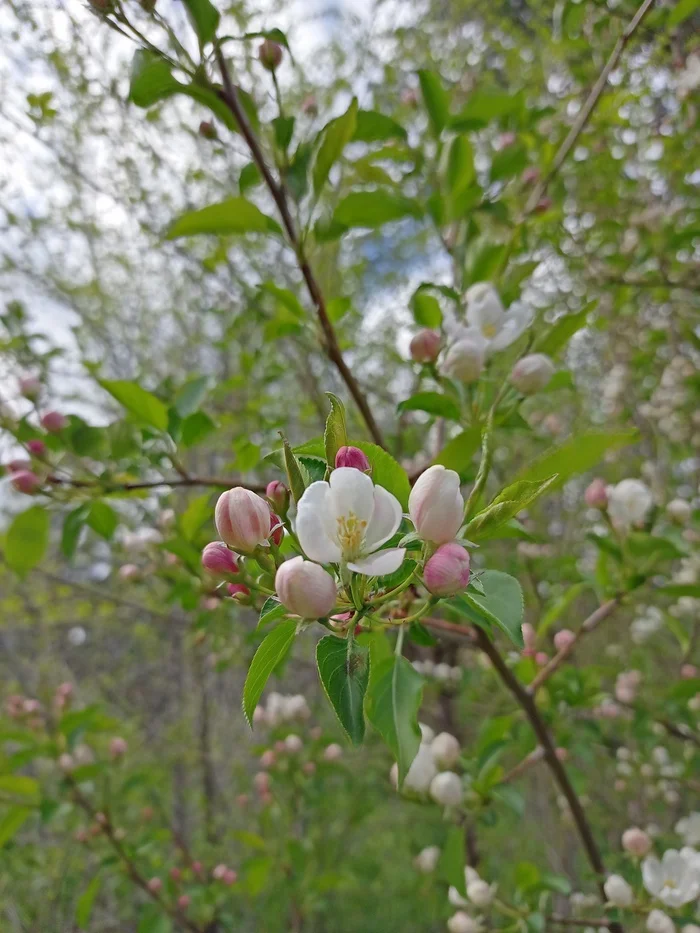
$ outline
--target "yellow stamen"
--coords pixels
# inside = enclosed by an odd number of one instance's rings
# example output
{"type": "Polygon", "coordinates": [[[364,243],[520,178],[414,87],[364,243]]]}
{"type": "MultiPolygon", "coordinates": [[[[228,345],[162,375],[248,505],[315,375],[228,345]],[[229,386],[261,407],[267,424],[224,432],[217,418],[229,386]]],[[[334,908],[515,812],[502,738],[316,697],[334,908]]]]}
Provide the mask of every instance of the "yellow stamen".
{"type": "Polygon", "coordinates": [[[361,520],[352,512],[347,513],[349,514],[337,517],[337,522],[338,530],[337,534],[338,540],[343,556],[347,560],[352,560],[358,558],[361,554],[367,522],[366,520],[361,520]]]}

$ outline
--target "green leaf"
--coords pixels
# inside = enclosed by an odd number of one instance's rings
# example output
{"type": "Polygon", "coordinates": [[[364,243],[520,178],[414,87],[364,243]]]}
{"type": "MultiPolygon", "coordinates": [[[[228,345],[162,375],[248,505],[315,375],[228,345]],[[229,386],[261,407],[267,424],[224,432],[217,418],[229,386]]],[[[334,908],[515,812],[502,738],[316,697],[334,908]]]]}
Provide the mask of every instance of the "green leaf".
{"type": "Polygon", "coordinates": [[[136,382],[124,380],[99,380],[100,385],[128,411],[140,421],[164,432],[168,425],[168,410],[164,403],[154,395],[143,388],[136,382]]]}
{"type": "Polygon", "coordinates": [[[479,580],[485,595],[472,591],[453,598],[449,601],[449,605],[455,608],[473,622],[484,629],[494,625],[506,633],[516,646],[522,648],[524,644],[521,629],[524,611],[524,604],[522,590],[518,581],[508,574],[497,570],[487,570],[480,574],[479,580]]]}
{"type": "Polygon", "coordinates": [[[474,156],[471,144],[466,136],[458,135],[452,141],[448,151],[446,173],[447,188],[452,197],[458,197],[471,183],[475,179],[474,156]]]}
{"type": "Polygon", "coordinates": [[[284,438],[283,452],[284,460],[284,464],[287,475],[290,490],[295,503],[298,503],[302,496],[306,487],[306,483],[298,461],[287,440],[284,438]]]}
{"type": "Polygon", "coordinates": [[[212,41],[214,37],[219,24],[220,15],[218,11],[209,0],[182,0],[187,10],[192,23],[202,46],[212,41]]]}
{"type": "Polygon", "coordinates": [[[420,326],[435,329],[439,328],[442,323],[442,311],[438,300],[435,296],[428,294],[424,286],[420,286],[414,293],[410,302],[415,322],[420,326]]]}
{"type": "Polygon", "coordinates": [[[280,227],[273,219],[261,212],[256,205],[242,197],[234,197],[195,211],[191,211],[182,215],[171,225],[166,235],[167,239],[204,234],[228,235],[250,233],[281,233],[280,227]]]}
{"type": "Polygon", "coordinates": [[[369,720],[382,737],[396,758],[398,769],[398,782],[401,786],[420,745],[421,735],[417,719],[422,696],[423,679],[405,658],[393,655],[380,663],[379,669],[374,673],[367,694],[366,713],[369,720]]]}
{"type": "Polygon", "coordinates": [[[446,125],[449,118],[449,96],[443,85],[440,77],[437,73],[427,70],[419,70],[418,74],[422,95],[429,118],[430,125],[434,136],[438,137],[446,125]]]}
{"type": "Polygon", "coordinates": [[[596,302],[592,302],[578,313],[563,315],[540,340],[535,342],[534,349],[549,356],[553,356],[568,343],[571,337],[579,330],[586,326],[588,315],[595,308],[596,302]]]}
{"type": "Polygon", "coordinates": [[[520,471],[516,479],[535,482],[544,480],[556,473],[558,475],[551,488],[560,488],[571,476],[588,471],[598,464],[606,452],[623,447],[636,442],[638,438],[636,430],[614,432],[590,431],[571,438],[559,447],[550,449],[520,471]]]}
{"type": "Polygon", "coordinates": [[[49,543],[50,521],[49,513],[42,507],[37,505],[15,516],[10,525],[6,535],[5,544],[5,558],[9,567],[21,577],[40,563],[44,556],[49,543]]]}
{"type": "Polygon", "coordinates": [[[0,820],[0,848],[4,847],[14,836],[33,812],[30,808],[24,807],[14,807],[7,812],[0,820]]]}
{"type": "Polygon", "coordinates": [[[75,914],[75,921],[78,927],[87,928],[95,901],[101,885],[101,879],[100,875],[95,875],[85,890],[77,900],[75,914]]]}
{"type": "Polygon", "coordinates": [[[700,9],[700,0],[679,0],[670,11],[667,22],[667,27],[672,28],[678,26],[700,9]]]}
{"type": "Polygon", "coordinates": [[[193,541],[199,530],[206,521],[211,519],[213,514],[210,499],[210,494],[206,493],[191,500],[179,520],[179,525],[183,535],[187,541],[193,541]]]}
{"type": "Polygon", "coordinates": [[[106,540],[110,540],[119,524],[119,517],[112,507],[105,502],[98,500],[91,503],[86,519],[86,524],[99,535],[106,540]]]}
{"type": "Polygon", "coordinates": [[[287,613],[286,608],[274,597],[270,596],[266,600],[261,609],[257,625],[257,629],[274,622],[281,620],[287,613]]]}
{"type": "Polygon", "coordinates": [[[328,123],[321,132],[322,140],[318,150],[312,172],[312,181],[314,193],[319,194],[328,178],[331,168],[340,157],[346,145],[351,139],[355,131],[358,107],[357,99],[354,97],[346,113],[328,123]]]}
{"type": "Polygon", "coordinates": [[[342,402],[333,393],[325,393],[331,402],[331,409],[326,422],[324,437],[324,444],[327,463],[332,467],[335,463],[336,456],[340,448],[348,445],[345,410],[342,402]]]}
{"type": "Polygon", "coordinates": [[[396,497],[404,510],[408,509],[408,499],[410,492],[410,484],[406,472],[394,458],[380,447],[368,442],[360,441],[355,445],[366,454],[372,467],[372,478],[374,483],[385,488],[396,497]]]}
{"type": "Polygon", "coordinates": [[[520,106],[519,96],[508,92],[485,88],[474,91],[470,97],[465,108],[450,121],[452,127],[456,129],[474,129],[479,128],[512,112],[520,106]]]}
{"type": "Polygon", "coordinates": [[[483,236],[475,239],[468,247],[465,259],[465,272],[467,280],[471,284],[489,281],[497,275],[507,250],[506,245],[493,242],[490,238],[483,236]]]}
{"type": "Polygon", "coordinates": [[[169,64],[158,55],[149,51],[141,49],[134,54],[132,62],[129,100],[138,107],[147,108],[158,101],[171,96],[182,88],[181,83],[174,78],[169,64]]]}
{"type": "Polygon", "coordinates": [[[8,795],[25,798],[25,802],[39,803],[40,795],[40,787],[37,780],[28,776],[18,775],[0,775],[0,795],[8,795]]]}
{"type": "Polygon", "coordinates": [[[212,419],[205,413],[201,411],[197,411],[183,420],[180,430],[180,437],[182,445],[187,448],[194,446],[198,444],[216,429],[216,425],[212,419]]]}
{"type": "Polygon", "coordinates": [[[465,842],[465,828],[460,825],[451,825],[448,830],[446,841],[442,848],[437,868],[440,878],[453,887],[464,897],[466,896],[466,888],[465,867],[466,863],[465,842]]]}
{"type": "Polygon", "coordinates": [[[239,178],[239,190],[241,195],[245,194],[247,190],[258,185],[262,182],[262,176],[258,167],[254,162],[250,162],[242,168],[239,178]]]}
{"type": "Polygon", "coordinates": [[[373,111],[358,110],[356,114],[356,122],[352,140],[365,143],[388,140],[393,138],[406,139],[407,135],[406,131],[398,122],[383,114],[373,111]]]}
{"type": "Polygon", "coordinates": [[[465,430],[449,441],[435,459],[434,463],[443,465],[447,468],[453,470],[461,475],[471,466],[474,456],[481,446],[481,427],[473,427],[465,430]]]}
{"type": "Polygon", "coordinates": [[[85,503],[66,515],[63,524],[61,542],[61,551],[69,560],[75,553],[88,510],[85,503]]]}
{"type": "Polygon", "coordinates": [[[205,376],[201,376],[188,380],[180,389],[174,399],[174,408],[183,419],[197,411],[207,394],[209,387],[209,377],[205,376]]]}
{"type": "Polygon", "coordinates": [[[316,650],[316,657],[320,679],[329,700],[346,734],[353,744],[360,745],[364,737],[365,728],[363,704],[369,678],[369,650],[352,640],[344,639],[329,634],[318,642],[316,650]]]}
{"type": "Polygon", "coordinates": [[[143,906],[140,911],[137,929],[136,933],[172,933],[172,923],[170,919],[164,912],[160,905],[152,903],[148,903],[143,906]]]}
{"type": "Polygon", "coordinates": [[[282,623],[274,629],[265,637],[255,653],[246,677],[243,693],[243,711],[248,723],[252,727],[252,717],[269,677],[277,665],[286,654],[296,634],[297,620],[293,619],[282,623]]]}
{"type": "Polygon", "coordinates": [[[497,180],[508,179],[520,174],[528,164],[527,150],[523,145],[517,144],[507,146],[496,154],[492,160],[489,177],[492,182],[497,180]]]}
{"type": "Polygon", "coordinates": [[[422,210],[417,202],[382,189],[371,191],[358,191],[348,194],[339,204],[333,216],[333,222],[345,228],[377,228],[384,224],[410,216],[415,217],[422,217],[422,210]]]}
{"type": "Polygon", "coordinates": [[[346,297],[338,297],[329,300],[327,303],[326,308],[328,316],[332,323],[336,323],[341,320],[350,309],[351,307],[351,300],[346,297]]]}
{"type": "Polygon", "coordinates": [[[459,421],[461,416],[459,408],[455,401],[450,397],[437,392],[421,392],[414,395],[398,404],[397,409],[400,412],[417,410],[444,417],[452,420],[459,421]]]}
{"type": "Polygon", "coordinates": [[[488,538],[501,526],[509,521],[552,486],[557,478],[556,474],[544,480],[535,482],[519,481],[505,488],[485,509],[478,513],[474,517],[467,525],[465,531],[465,536],[476,541],[488,538]]]}
{"type": "Polygon", "coordinates": [[[294,131],[295,121],[294,117],[282,117],[280,116],[272,120],[276,145],[282,152],[286,152],[292,139],[294,131]]]}

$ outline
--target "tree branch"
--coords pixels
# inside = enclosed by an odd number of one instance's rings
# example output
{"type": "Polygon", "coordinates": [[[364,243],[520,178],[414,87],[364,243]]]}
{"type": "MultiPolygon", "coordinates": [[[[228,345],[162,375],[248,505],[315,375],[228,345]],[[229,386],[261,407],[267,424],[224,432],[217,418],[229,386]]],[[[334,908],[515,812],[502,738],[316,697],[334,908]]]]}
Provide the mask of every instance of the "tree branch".
{"type": "Polygon", "coordinates": [[[228,489],[237,485],[260,494],[264,494],[266,489],[265,484],[248,484],[235,477],[231,478],[192,476],[182,476],[149,481],[121,482],[104,482],[99,480],[64,478],[51,473],[46,479],[47,483],[57,486],[67,486],[75,488],[96,489],[106,492],[133,491],[159,488],[164,487],[206,487],[228,489]]]}
{"type": "Polygon", "coordinates": [[[279,211],[288,240],[294,251],[309,294],[315,307],[323,336],[325,352],[340,374],[361,413],[372,439],[381,447],[385,447],[383,436],[360,386],[344,360],[334,329],[327,312],[324,296],[305,255],[287,201],[284,187],[276,181],[267,164],[262,150],[238,97],[237,91],[231,80],[221,48],[217,45],[215,52],[224,87],[220,96],[233,115],[250,150],[254,162],[258,167],[279,211]]]}

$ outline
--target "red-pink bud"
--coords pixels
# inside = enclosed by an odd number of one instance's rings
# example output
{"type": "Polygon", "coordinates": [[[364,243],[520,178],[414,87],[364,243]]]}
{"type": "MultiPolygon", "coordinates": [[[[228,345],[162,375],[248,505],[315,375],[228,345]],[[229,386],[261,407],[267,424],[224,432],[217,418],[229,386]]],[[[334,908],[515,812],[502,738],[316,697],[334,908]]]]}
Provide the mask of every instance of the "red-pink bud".
{"type": "Polygon", "coordinates": [[[18,380],[18,385],[20,393],[26,398],[33,401],[37,399],[40,395],[42,386],[41,382],[37,376],[30,375],[22,377],[18,380]]]}
{"type": "Polygon", "coordinates": [[[307,777],[313,775],[316,771],[316,765],[313,761],[309,761],[303,764],[302,770],[307,777]]]}
{"type": "Polygon", "coordinates": [[[179,909],[184,910],[188,909],[191,903],[191,899],[189,895],[183,893],[178,899],[177,903],[179,909]]]}
{"type": "Polygon", "coordinates": [[[228,869],[225,873],[222,880],[225,885],[230,886],[234,885],[237,880],[237,873],[232,869],[228,869]]]}
{"type": "Polygon", "coordinates": [[[26,444],[27,449],[33,456],[42,457],[45,455],[47,449],[45,443],[39,439],[28,440],[26,444]]]}
{"type": "Polygon", "coordinates": [[[32,495],[41,487],[42,483],[41,479],[31,470],[23,470],[12,475],[11,481],[13,486],[17,491],[28,495],[32,495]]]}
{"type": "Polygon", "coordinates": [[[162,881],[159,877],[154,877],[149,880],[147,884],[148,890],[152,893],[158,893],[162,888],[162,881]]]}
{"type": "Polygon", "coordinates": [[[70,697],[74,692],[74,685],[70,682],[62,682],[58,687],[56,691],[57,694],[66,698],[70,697]]]}
{"type": "Polygon", "coordinates": [[[284,535],[284,529],[281,520],[272,510],[270,513],[270,532],[271,530],[270,538],[275,546],[279,547],[281,545],[284,535]]]}
{"type": "Polygon", "coordinates": [[[289,490],[285,484],[278,480],[274,480],[269,483],[266,488],[266,496],[273,510],[281,516],[285,516],[288,510],[290,499],[290,495],[289,490]]]}
{"type": "Polygon", "coordinates": [[[216,127],[211,121],[201,121],[199,127],[199,134],[206,139],[216,139],[218,135],[216,127]]]}
{"type": "Polygon", "coordinates": [[[698,670],[696,666],[687,662],[686,664],[683,664],[680,670],[680,675],[682,679],[694,679],[698,674],[698,670]]]}
{"type": "Polygon", "coordinates": [[[335,468],[345,467],[358,469],[363,472],[368,472],[372,469],[368,458],[364,452],[357,447],[349,446],[343,446],[338,450],[335,460],[335,468]]]}
{"type": "Polygon", "coordinates": [[[268,769],[274,766],[276,762],[276,757],[275,753],[272,749],[268,749],[260,756],[260,766],[265,769],[268,769]]]}
{"type": "Polygon", "coordinates": [[[201,875],[203,870],[203,866],[201,862],[197,860],[194,860],[191,865],[192,871],[195,875],[201,875]]]}
{"type": "Polygon", "coordinates": [[[32,465],[30,460],[26,459],[21,459],[14,459],[8,462],[7,469],[10,473],[16,473],[31,470],[32,465]]]}
{"type": "Polygon", "coordinates": [[[567,629],[563,629],[554,634],[554,645],[557,651],[562,651],[568,648],[575,641],[576,637],[573,631],[567,629]]]}
{"type": "Polygon", "coordinates": [[[282,61],[283,55],[283,49],[279,44],[267,38],[259,47],[258,52],[258,56],[261,63],[267,70],[273,72],[278,68],[282,61]]]}
{"type": "Polygon", "coordinates": [[[412,88],[405,88],[401,91],[400,100],[403,105],[415,108],[418,104],[418,94],[416,90],[412,88]]]}
{"type": "Polygon", "coordinates": [[[563,747],[557,747],[555,750],[555,754],[558,760],[562,762],[568,760],[568,750],[563,747]]]}
{"type": "Polygon", "coordinates": [[[202,566],[211,573],[219,575],[233,574],[238,572],[238,565],[233,554],[223,542],[211,542],[205,546],[202,552],[201,559],[202,566]]]}
{"type": "Polygon", "coordinates": [[[48,433],[59,433],[64,430],[68,423],[68,419],[61,413],[57,411],[48,411],[41,418],[41,424],[48,433]]]}
{"type": "Polygon", "coordinates": [[[588,506],[596,509],[603,510],[607,508],[608,502],[607,486],[604,480],[600,478],[595,478],[589,485],[585,491],[584,496],[585,501],[588,506]]]}
{"type": "Polygon", "coordinates": [[[230,597],[238,600],[242,600],[250,596],[250,591],[244,584],[227,584],[227,590],[230,597]]]}
{"type": "Polygon", "coordinates": [[[109,751],[112,759],[116,760],[124,756],[128,749],[128,745],[125,739],[121,737],[114,737],[110,740],[109,747],[109,751]]]}
{"type": "Polygon", "coordinates": [[[421,363],[426,363],[435,361],[439,355],[441,340],[440,334],[433,330],[426,329],[421,331],[413,337],[410,343],[410,354],[413,361],[421,363]]]}
{"type": "Polygon", "coordinates": [[[253,781],[253,785],[257,793],[260,794],[267,793],[269,790],[270,780],[269,775],[265,772],[257,772],[254,776],[253,781]]]}
{"type": "Polygon", "coordinates": [[[118,574],[119,579],[125,582],[133,581],[139,579],[141,575],[140,569],[134,564],[126,564],[119,567],[118,574]]]}
{"type": "Polygon", "coordinates": [[[543,667],[548,663],[549,657],[547,653],[543,651],[535,653],[535,661],[538,666],[543,667]]]}
{"type": "Polygon", "coordinates": [[[169,872],[170,878],[176,883],[180,882],[182,875],[182,871],[176,866],[172,866],[169,872]]]}
{"type": "Polygon", "coordinates": [[[553,204],[553,200],[550,198],[545,196],[540,199],[535,207],[534,212],[539,214],[544,213],[550,209],[553,204]]]}
{"type": "Polygon", "coordinates": [[[540,176],[540,170],[535,166],[528,166],[522,171],[521,179],[524,184],[531,184],[537,181],[540,176]]]}
{"type": "Polygon", "coordinates": [[[270,530],[270,511],[267,502],[253,492],[242,487],[236,487],[220,495],[215,508],[215,523],[221,539],[236,551],[250,554],[258,545],[266,545],[270,530]]]}
{"type": "Polygon", "coordinates": [[[424,565],[424,582],[426,587],[431,594],[442,597],[455,595],[465,589],[469,581],[470,573],[470,560],[468,552],[459,544],[452,542],[440,546],[424,565]]]}
{"type": "Polygon", "coordinates": [[[500,135],[497,142],[497,148],[500,150],[504,149],[514,144],[516,140],[516,134],[510,130],[509,132],[505,132],[500,135]]]}

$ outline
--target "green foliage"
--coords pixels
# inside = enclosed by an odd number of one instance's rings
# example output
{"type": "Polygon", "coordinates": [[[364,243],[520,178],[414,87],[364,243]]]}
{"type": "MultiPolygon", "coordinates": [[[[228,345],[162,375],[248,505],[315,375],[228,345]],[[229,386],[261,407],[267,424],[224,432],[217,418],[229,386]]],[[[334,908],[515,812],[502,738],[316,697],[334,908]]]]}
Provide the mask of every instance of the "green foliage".
{"type": "Polygon", "coordinates": [[[351,639],[341,639],[331,634],[317,643],[316,658],[320,678],[327,696],[348,738],[356,745],[361,744],[364,737],[365,728],[363,706],[369,678],[369,651],[351,639]]]}
{"type": "Polygon", "coordinates": [[[366,695],[366,711],[368,720],[380,734],[393,753],[398,767],[398,782],[400,788],[421,743],[417,717],[424,684],[423,679],[404,657],[391,656],[379,662],[366,695]]]}
{"type": "Polygon", "coordinates": [[[251,233],[267,233],[280,234],[281,230],[277,222],[263,213],[251,202],[241,197],[233,197],[226,200],[195,211],[188,212],[179,217],[170,227],[167,232],[167,239],[203,234],[228,235],[251,233]]]}
{"type": "Polygon", "coordinates": [[[50,519],[48,512],[43,507],[36,505],[17,515],[11,523],[5,538],[5,559],[9,567],[22,577],[39,564],[43,558],[49,543],[50,519]]]}
{"type": "Polygon", "coordinates": [[[297,625],[296,620],[290,620],[281,623],[264,638],[254,656],[247,674],[243,692],[243,711],[248,723],[252,728],[252,717],[269,677],[286,655],[295,637],[297,625]]]}

